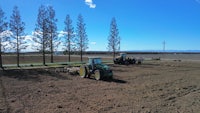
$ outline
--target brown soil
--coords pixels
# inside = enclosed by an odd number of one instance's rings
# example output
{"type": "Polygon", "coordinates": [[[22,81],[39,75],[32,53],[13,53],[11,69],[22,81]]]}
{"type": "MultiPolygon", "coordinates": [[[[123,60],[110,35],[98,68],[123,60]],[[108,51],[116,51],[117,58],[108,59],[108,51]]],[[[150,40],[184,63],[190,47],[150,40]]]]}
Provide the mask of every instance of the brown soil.
{"type": "Polygon", "coordinates": [[[65,112],[74,113],[82,112],[85,113],[105,112],[130,113],[132,112],[153,113],[157,112],[162,113],[168,112],[179,113],[179,112],[186,113],[196,113],[200,111],[200,79],[199,75],[200,71],[200,62],[183,61],[179,62],[169,61],[147,61],[140,65],[131,65],[127,66],[123,65],[111,65],[114,75],[114,79],[109,81],[104,80],[98,81],[91,79],[83,78],[65,73],[55,73],[54,69],[40,69],[18,70],[12,70],[0,71],[0,112],[9,113],[67,113],[65,112]]]}
{"type": "MultiPolygon", "coordinates": [[[[42,63],[43,57],[40,55],[20,55],[20,56],[19,60],[20,64],[33,63],[42,63]]],[[[17,59],[16,55],[3,55],[2,60],[3,60],[3,64],[15,64],[17,63],[17,59]]],[[[57,62],[68,62],[68,55],[62,55],[58,56],[54,56],[54,63],[57,62]]],[[[80,55],[71,55],[71,62],[80,62],[80,60],[81,62],[80,55]]],[[[46,63],[50,63],[50,57],[51,59],[50,55],[46,55],[46,63]]],[[[87,61],[88,60],[88,56],[83,56],[83,61],[87,61]]],[[[107,57],[109,58],[103,58],[103,60],[112,60],[112,57],[107,57]]]]}

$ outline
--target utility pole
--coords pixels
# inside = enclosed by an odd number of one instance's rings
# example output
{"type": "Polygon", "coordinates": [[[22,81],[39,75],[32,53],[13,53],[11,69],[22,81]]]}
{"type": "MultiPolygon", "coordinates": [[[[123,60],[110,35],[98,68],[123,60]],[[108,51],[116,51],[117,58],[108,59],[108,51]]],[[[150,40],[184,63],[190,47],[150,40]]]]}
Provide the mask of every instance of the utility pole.
{"type": "Polygon", "coordinates": [[[165,48],[166,42],[164,40],[163,45],[163,52],[165,52],[165,48]]]}
{"type": "Polygon", "coordinates": [[[166,43],[164,39],[163,44],[163,52],[162,56],[164,59],[165,55],[165,47],[166,43]]]}

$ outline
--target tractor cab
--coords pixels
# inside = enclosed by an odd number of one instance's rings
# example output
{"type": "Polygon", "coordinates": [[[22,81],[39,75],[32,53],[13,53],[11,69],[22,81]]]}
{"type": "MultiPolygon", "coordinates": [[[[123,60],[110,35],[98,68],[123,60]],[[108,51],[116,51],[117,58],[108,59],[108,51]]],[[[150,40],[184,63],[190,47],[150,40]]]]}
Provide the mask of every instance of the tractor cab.
{"type": "Polygon", "coordinates": [[[124,64],[125,63],[127,54],[125,53],[119,53],[121,54],[117,57],[113,59],[115,64],[124,64]]]}
{"type": "Polygon", "coordinates": [[[127,54],[125,53],[120,53],[120,56],[119,56],[123,62],[124,60],[125,62],[127,54]]]}
{"type": "Polygon", "coordinates": [[[94,58],[90,57],[88,63],[90,65],[101,64],[102,62],[101,58],[97,57],[92,57],[94,58]]]}
{"type": "Polygon", "coordinates": [[[89,57],[88,64],[89,67],[91,72],[94,72],[96,69],[97,65],[101,65],[102,63],[102,62],[101,58],[97,57],[89,57]]]}
{"type": "Polygon", "coordinates": [[[114,59],[113,58],[114,64],[127,64],[125,65],[131,64],[135,64],[137,61],[139,65],[140,63],[141,65],[141,59],[140,61],[134,58],[127,57],[127,54],[125,53],[120,53],[120,55],[114,59]]]}

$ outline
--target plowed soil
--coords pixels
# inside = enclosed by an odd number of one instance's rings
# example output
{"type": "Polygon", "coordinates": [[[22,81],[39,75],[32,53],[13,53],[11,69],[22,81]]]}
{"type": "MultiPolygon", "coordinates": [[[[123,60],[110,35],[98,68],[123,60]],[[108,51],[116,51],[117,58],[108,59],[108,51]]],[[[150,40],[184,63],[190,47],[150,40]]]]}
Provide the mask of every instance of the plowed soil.
{"type": "Polygon", "coordinates": [[[200,62],[184,61],[147,61],[140,65],[110,65],[114,74],[113,80],[105,80],[97,81],[93,79],[82,78],[76,75],[71,75],[67,73],[59,72],[55,72],[54,69],[38,69],[16,70],[8,70],[0,72],[0,112],[9,113],[82,113],[99,113],[103,112],[132,113],[156,113],[154,112],[163,113],[196,113],[200,111],[200,62]]]}

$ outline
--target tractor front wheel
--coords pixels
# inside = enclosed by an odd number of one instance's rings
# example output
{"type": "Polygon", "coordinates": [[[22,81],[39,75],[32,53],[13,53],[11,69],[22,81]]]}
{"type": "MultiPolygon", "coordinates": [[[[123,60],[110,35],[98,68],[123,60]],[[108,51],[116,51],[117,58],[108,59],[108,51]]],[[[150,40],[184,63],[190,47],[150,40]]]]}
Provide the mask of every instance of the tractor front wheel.
{"type": "Polygon", "coordinates": [[[99,70],[95,70],[94,74],[96,74],[94,76],[96,80],[100,80],[101,79],[101,75],[99,70]]]}
{"type": "Polygon", "coordinates": [[[83,78],[87,77],[86,76],[87,70],[86,72],[86,67],[83,65],[82,65],[79,70],[79,75],[83,78]]]}

